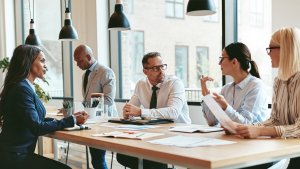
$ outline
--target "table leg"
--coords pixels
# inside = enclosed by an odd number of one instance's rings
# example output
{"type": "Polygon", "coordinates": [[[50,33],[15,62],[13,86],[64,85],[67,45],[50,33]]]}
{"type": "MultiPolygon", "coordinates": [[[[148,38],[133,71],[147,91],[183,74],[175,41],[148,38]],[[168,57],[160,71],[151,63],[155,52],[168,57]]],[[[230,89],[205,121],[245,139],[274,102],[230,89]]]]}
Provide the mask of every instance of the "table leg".
{"type": "Polygon", "coordinates": [[[143,158],[138,158],[138,169],[143,169],[143,158]]]}
{"type": "Polygon", "coordinates": [[[40,136],[38,138],[38,154],[42,156],[43,156],[43,138],[44,137],[40,136]]]}

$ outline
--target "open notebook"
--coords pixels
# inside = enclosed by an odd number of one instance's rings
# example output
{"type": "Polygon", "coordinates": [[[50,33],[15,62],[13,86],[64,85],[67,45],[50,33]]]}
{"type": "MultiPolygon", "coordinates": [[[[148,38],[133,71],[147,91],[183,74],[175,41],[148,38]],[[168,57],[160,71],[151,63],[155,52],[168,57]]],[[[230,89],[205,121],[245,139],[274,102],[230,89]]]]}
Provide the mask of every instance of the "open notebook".
{"type": "Polygon", "coordinates": [[[173,123],[174,121],[170,119],[123,119],[116,118],[108,120],[108,122],[117,123],[127,124],[142,125],[149,125],[160,124],[173,123]]]}
{"type": "Polygon", "coordinates": [[[125,132],[119,131],[114,131],[112,132],[96,134],[92,134],[93,137],[99,137],[97,136],[106,137],[122,138],[129,139],[133,139],[140,140],[153,137],[160,136],[164,134],[162,133],[158,133],[142,132],[129,132],[123,131],[125,132]]]}

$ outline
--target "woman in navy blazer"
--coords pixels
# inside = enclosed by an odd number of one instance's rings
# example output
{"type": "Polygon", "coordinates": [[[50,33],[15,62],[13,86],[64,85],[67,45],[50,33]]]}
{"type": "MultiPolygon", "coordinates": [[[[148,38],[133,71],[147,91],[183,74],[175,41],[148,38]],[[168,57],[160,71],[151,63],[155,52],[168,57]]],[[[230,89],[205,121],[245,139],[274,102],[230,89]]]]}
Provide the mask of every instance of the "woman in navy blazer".
{"type": "Polygon", "coordinates": [[[80,124],[84,123],[86,120],[88,115],[84,112],[79,112],[75,115],[58,120],[51,118],[45,118],[46,111],[43,105],[37,96],[33,84],[36,78],[43,78],[47,70],[45,62],[45,56],[41,49],[37,47],[29,45],[19,45],[14,51],[5,79],[3,89],[0,95],[0,162],[1,160],[0,167],[16,169],[21,168],[70,168],[62,163],[40,156],[34,153],[35,148],[38,136],[50,133],[68,127],[72,127],[75,123],[80,124]]]}

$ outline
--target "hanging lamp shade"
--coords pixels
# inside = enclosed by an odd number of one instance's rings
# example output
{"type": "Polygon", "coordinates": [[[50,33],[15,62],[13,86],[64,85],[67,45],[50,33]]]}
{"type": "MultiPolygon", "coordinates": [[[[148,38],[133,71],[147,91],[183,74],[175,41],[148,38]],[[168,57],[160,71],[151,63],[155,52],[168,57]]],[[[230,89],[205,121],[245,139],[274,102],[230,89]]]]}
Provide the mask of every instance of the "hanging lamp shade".
{"type": "Polygon", "coordinates": [[[121,0],[117,0],[115,6],[115,10],[113,14],[111,16],[109,20],[108,26],[108,30],[120,30],[118,31],[126,30],[130,30],[130,24],[126,16],[123,11],[123,6],[121,2],[121,0]]]}
{"type": "Polygon", "coordinates": [[[59,40],[73,40],[78,39],[78,35],[76,29],[73,27],[71,18],[71,14],[69,8],[67,7],[65,11],[65,16],[64,25],[61,30],[59,34],[59,40]]]}
{"type": "Polygon", "coordinates": [[[34,21],[35,20],[31,19],[30,24],[29,34],[26,39],[25,42],[25,44],[34,45],[38,46],[41,45],[41,41],[37,35],[35,33],[34,25],[34,21]]]}
{"type": "Polygon", "coordinates": [[[187,15],[196,16],[200,16],[211,15],[216,13],[216,9],[215,7],[214,0],[189,0],[187,7],[187,15]]]}

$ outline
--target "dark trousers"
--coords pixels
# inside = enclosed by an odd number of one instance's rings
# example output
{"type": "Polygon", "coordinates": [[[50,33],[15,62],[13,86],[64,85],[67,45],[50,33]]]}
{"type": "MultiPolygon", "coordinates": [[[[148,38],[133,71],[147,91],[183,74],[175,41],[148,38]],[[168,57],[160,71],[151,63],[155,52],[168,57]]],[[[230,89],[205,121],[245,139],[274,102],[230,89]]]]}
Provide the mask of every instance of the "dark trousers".
{"type": "Polygon", "coordinates": [[[288,166],[287,169],[299,169],[300,167],[300,157],[295,157],[297,158],[291,158],[288,166]]]}
{"type": "Polygon", "coordinates": [[[242,169],[267,169],[273,165],[273,163],[264,163],[266,164],[262,164],[254,166],[246,167],[242,169]]]}
{"type": "Polygon", "coordinates": [[[0,152],[0,159],[1,163],[0,164],[0,168],[7,169],[55,169],[71,169],[71,167],[57,161],[41,156],[33,153],[33,154],[24,153],[6,152],[0,152]]]}
{"type": "MultiPolygon", "coordinates": [[[[138,169],[138,158],[121,154],[117,154],[117,161],[122,165],[126,167],[128,167],[132,169],[138,169]]],[[[152,161],[147,160],[143,160],[143,168],[146,169],[167,169],[167,164],[160,163],[152,161]]]]}
{"type": "Polygon", "coordinates": [[[90,147],[89,146],[91,158],[92,164],[94,168],[95,169],[108,169],[106,164],[105,155],[106,151],[104,150],[97,149],[90,147]]]}

